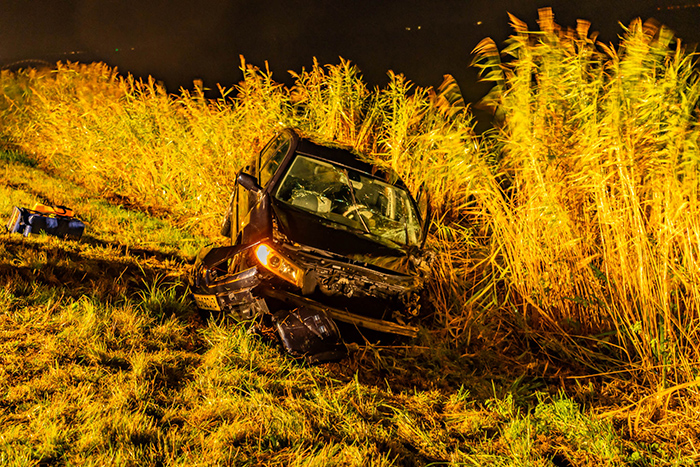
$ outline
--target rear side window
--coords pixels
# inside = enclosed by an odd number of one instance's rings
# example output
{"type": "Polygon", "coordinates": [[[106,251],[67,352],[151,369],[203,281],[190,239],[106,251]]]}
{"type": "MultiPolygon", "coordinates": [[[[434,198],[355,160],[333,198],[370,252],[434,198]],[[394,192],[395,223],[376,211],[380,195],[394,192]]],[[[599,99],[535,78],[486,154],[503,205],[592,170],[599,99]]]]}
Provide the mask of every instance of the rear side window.
{"type": "Polygon", "coordinates": [[[275,139],[268,144],[262,151],[260,160],[261,164],[261,168],[259,174],[258,181],[261,187],[265,188],[276,171],[290,148],[291,142],[291,135],[287,133],[282,133],[275,139]]]}

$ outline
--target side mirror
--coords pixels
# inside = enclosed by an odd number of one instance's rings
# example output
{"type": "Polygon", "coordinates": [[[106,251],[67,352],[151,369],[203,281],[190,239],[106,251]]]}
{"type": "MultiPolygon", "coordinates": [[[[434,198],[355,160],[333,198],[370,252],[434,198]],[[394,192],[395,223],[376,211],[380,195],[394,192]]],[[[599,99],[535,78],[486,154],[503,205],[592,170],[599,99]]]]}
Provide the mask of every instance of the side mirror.
{"type": "Polygon", "coordinates": [[[248,174],[241,172],[237,178],[237,183],[239,184],[249,191],[254,193],[259,196],[263,191],[262,187],[258,183],[257,178],[248,174]]]}

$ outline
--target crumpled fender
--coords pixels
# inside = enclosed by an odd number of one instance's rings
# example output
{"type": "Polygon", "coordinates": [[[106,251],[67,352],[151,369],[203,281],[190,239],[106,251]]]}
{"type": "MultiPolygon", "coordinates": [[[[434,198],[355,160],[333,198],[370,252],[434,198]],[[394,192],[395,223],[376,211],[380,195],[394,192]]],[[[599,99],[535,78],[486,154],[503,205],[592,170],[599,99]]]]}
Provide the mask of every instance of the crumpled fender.
{"type": "Polygon", "coordinates": [[[253,295],[251,290],[261,284],[257,266],[252,266],[230,274],[228,268],[228,260],[238,257],[242,259],[256,245],[246,245],[244,246],[216,247],[206,247],[199,254],[193,267],[191,284],[193,288],[193,295],[199,307],[212,311],[231,311],[236,313],[242,318],[247,319],[267,311],[264,302],[253,295]]]}

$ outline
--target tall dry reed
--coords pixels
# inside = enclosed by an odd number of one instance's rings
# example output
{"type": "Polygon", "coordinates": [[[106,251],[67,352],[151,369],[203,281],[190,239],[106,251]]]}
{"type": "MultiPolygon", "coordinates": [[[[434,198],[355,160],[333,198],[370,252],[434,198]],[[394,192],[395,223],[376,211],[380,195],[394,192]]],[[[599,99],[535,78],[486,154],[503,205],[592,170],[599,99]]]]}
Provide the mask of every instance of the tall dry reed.
{"type": "Polygon", "coordinates": [[[698,100],[700,89],[694,56],[666,28],[636,20],[625,32],[618,49],[598,43],[588,33],[588,24],[580,21],[576,30],[560,28],[554,21],[551,9],[540,10],[539,31],[530,31],[525,24],[512,17],[515,32],[503,52],[508,58],[502,61],[495,45],[487,40],[478,45],[478,65],[495,85],[489,99],[504,122],[495,136],[503,152],[498,169],[507,196],[487,214],[496,228],[493,247],[501,251],[509,271],[508,288],[514,292],[512,304],[531,326],[576,332],[616,329],[618,356],[656,384],[665,385],[694,380],[700,349],[697,344],[700,297],[698,181],[698,100]]]}

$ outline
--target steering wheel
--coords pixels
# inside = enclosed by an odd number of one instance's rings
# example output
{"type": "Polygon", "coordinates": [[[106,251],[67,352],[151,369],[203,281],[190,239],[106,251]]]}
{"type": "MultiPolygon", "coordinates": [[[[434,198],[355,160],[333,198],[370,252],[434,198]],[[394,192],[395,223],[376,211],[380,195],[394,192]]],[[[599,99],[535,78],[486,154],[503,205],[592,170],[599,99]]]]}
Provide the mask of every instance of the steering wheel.
{"type": "Polygon", "coordinates": [[[349,219],[361,221],[358,216],[362,216],[366,220],[373,218],[373,212],[365,205],[356,204],[349,207],[343,214],[343,216],[349,219]]]}

